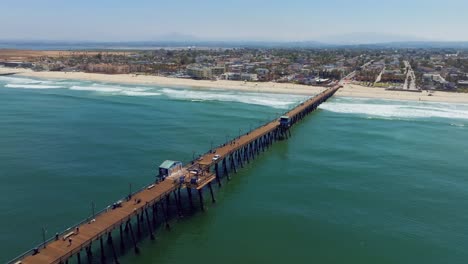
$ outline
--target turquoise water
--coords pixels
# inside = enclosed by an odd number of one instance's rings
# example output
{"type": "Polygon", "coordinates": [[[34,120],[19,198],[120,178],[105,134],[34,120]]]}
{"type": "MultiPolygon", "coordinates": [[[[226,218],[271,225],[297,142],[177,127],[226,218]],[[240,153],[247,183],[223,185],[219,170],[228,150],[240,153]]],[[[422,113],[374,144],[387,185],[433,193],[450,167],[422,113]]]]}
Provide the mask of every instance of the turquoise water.
{"type": "MultiPolygon", "coordinates": [[[[121,263],[240,263],[268,262],[327,263],[466,263],[468,239],[468,209],[467,148],[468,106],[459,104],[407,102],[367,99],[334,98],[292,129],[292,138],[278,143],[241,171],[217,193],[218,204],[208,204],[208,211],[178,220],[171,231],[158,230],[156,242],[145,240],[141,246],[141,255],[137,256],[130,252],[121,258],[121,263]]],[[[167,158],[186,161],[233,136],[270,119],[303,100],[303,96],[247,94],[209,90],[199,91],[160,87],[130,86],[75,81],[39,80],[15,77],[0,77],[0,179],[1,183],[0,224],[0,261],[5,261],[41,241],[41,227],[46,227],[50,236],[89,215],[93,200],[99,209],[128,194],[130,182],[135,189],[153,180],[158,164],[167,158]]]]}

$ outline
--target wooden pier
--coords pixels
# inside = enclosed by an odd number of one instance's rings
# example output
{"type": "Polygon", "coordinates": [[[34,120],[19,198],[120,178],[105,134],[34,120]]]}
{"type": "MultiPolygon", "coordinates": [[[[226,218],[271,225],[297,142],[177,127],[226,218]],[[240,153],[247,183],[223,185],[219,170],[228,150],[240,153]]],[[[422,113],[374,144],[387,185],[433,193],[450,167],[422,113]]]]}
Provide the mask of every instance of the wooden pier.
{"type": "Polygon", "coordinates": [[[101,263],[110,262],[118,263],[118,253],[129,249],[129,243],[135,252],[139,253],[138,243],[143,229],[148,233],[150,238],[154,239],[155,228],[159,224],[169,228],[169,206],[175,207],[180,217],[182,207],[181,190],[186,189],[190,207],[194,207],[192,191],[198,192],[198,200],[201,211],[205,209],[203,194],[203,190],[208,187],[213,202],[216,202],[211,182],[215,181],[221,188],[223,177],[230,179],[230,173],[234,173],[278,140],[287,139],[290,135],[289,127],[295,124],[333,95],[341,86],[335,86],[311,98],[284,114],[289,117],[291,123],[287,126],[281,125],[278,120],[271,121],[212,150],[206,154],[186,165],[183,169],[184,175],[177,175],[177,177],[169,177],[160,183],[152,183],[141,190],[115,203],[96,215],[88,218],[80,224],[69,229],[9,262],[18,264],[41,263],[67,263],[73,258],[75,263],[89,262],[96,258],[93,254],[99,255],[101,263]],[[191,181],[190,173],[194,171],[200,172],[197,182],[191,181]]]}

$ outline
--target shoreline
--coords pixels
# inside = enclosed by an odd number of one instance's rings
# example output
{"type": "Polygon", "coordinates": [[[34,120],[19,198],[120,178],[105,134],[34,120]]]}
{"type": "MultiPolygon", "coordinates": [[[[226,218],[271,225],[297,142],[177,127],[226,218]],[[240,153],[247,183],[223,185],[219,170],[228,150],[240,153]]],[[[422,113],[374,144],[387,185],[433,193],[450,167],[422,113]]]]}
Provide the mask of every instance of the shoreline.
{"type": "Polygon", "coordinates": [[[175,78],[145,75],[125,74],[117,74],[113,75],[109,74],[74,72],[35,72],[28,69],[12,69],[0,68],[0,73],[15,72],[15,76],[29,77],[47,79],[56,79],[79,80],[131,85],[143,85],[168,86],[172,88],[201,89],[222,90],[227,91],[232,90],[236,91],[262,93],[275,93],[282,94],[305,95],[311,96],[319,93],[326,89],[325,87],[298,85],[298,84],[281,83],[265,82],[264,83],[256,82],[231,81],[223,80],[212,81],[208,80],[199,80],[175,78]]]}
{"type": "MultiPolygon", "coordinates": [[[[13,69],[0,67],[0,74],[12,73],[16,76],[29,77],[44,79],[55,79],[80,80],[131,85],[144,85],[167,86],[173,88],[196,89],[205,89],[229,91],[236,91],[260,93],[269,93],[299,95],[311,96],[319,93],[326,89],[326,87],[310,86],[286,83],[262,82],[250,82],[219,80],[215,81],[172,78],[158,76],[127,74],[118,74],[114,75],[95,73],[73,72],[35,72],[29,69],[13,69]]],[[[428,102],[463,103],[468,103],[468,93],[460,93],[436,91],[429,93],[424,91],[420,93],[409,92],[405,91],[390,91],[383,88],[370,87],[366,87],[353,84],[346,84],[334,95],[337,97],[343,97],[381,99],[428,102]]]]}
{"type": "Polygon", "coordinates": [[[396,91],[386,90],[383,88],[367,87],[351,84],[345,84],[335,95],[336,97],[355,98],[380,99],[393,100],[412,101],[429,102],[452,103],[457,103],[468,104],[468,93],[460,93],[437,91],[431,91],[430,93],[426,91],[422,91],[421,93],[417,93],[410,91],[396,91]]]}

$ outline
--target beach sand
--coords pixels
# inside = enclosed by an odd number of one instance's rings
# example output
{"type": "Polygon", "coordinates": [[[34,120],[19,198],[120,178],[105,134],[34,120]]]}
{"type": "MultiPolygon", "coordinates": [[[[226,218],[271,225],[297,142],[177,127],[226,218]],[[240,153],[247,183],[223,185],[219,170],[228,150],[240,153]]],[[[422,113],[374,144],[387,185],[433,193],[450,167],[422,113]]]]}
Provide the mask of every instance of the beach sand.
{"type": "MultiPolygon", "coordinates": [[[[114,75],[93,73],[75,72],[35,72],[28,69],[22,69],[0,68],[0,74],[9,73],[15,73],[20,76],[51,79],[65,79],[84,80],[101,82],[143,85],[151,85],[175,87],[201,89],[206,88],[224,90],[233,90],[249,92],[281,93],[286,94],[309,95],[314,95],[324,90],[324,87],[309,86],[303,85],[285,83],[263,82],[249,82],[220,80],[216,81],[172,78],[157,76],[152,76],[128,74],[118,74],[114,75]]],[[[338,91],[335,96],[344,97],[372,98],[398,100],[424,101],[456,103],[468,103],[468,94],[464,93],[441,92],[439,91],[432,92],[430,97],[428,92],[416,93],[417,92],[394,91],[389,91],[382,88],[366,87],[350,84],[345,84],[343,88],[338,91]]]]}
{"type": "Polygon", "coordinates": [[[113,75],[109,74],[87,73],[81,72],[35,72],[28,69],[14,69],[0,68],[0,74],[14,72],[19,76],[52,79],[65,79],[84,80],[100,82],[143,85],[152,85],[173,87],[207,89],[205,88],[224,90],[234,90],[250,92],[282,93],[287,94],[310,95],[314,95],[320,92],[327,88],[292,84],[268,82],[250,82],[236,81],[216,80],[218,81],[185,79],[146,75],[124,74],[117,74],[113,75]]]}
{"type": "Polygon", "coordinates": [[[394,91],[385,90],[384,88],[366,87],[357,85],[349,84],[345,84],[343,88],[338,91],[335,96],[347,97],[368,98],[374,98],[396,100],[423,101],[436,102],[459,103],[468,103],[468,93],[443,92],[441,91],[433,91],[430,93],[426,91],[420,92],[394,91]]]}

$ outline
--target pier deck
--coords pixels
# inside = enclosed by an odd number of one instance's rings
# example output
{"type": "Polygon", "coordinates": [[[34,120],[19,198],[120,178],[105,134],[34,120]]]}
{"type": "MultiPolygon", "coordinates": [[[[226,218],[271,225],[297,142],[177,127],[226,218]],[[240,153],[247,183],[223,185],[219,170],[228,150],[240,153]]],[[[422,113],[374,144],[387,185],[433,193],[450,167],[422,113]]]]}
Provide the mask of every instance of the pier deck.
{"type": "MultiPolygon", "coordinates": [[[[45,249],[40,249],[40,253],[25,258],[20,262],[25,264],[32,263],[60,263],[86,247],[93,241],[115,229],[140,212],[148,205],[160,200],[178,187],[170,181],[163,181],[150,189],[146,189],[134,195],[131,200],[122,202],[121,207],[114,209],[111,208],[98,216],[93,220],[79,226],[79,230],[77,234],[70,236],[72,243],[70,247],[68,239],[63,240],[63,236],[59,237],[59,240],[50,242],[45,249]],[[140,198],[141,203],[134,203],[140,198]]],[[[70,232],[75,232],[75,230],[70,230],[70,232]]]]}
{"type": "MultiPolygon", "coordinates": [[[[238,160],[242,165],[241,155],[245,155],[247,162],[250,155],[255,156],[254,151],[250,149],[253,143],[258,153],[263,146],[273,143],[267,138],[280,128],[279,120],[274,120],[259,127],[216,148],[184,167],[186,171],[194,167],[199,167],[204,169],[198,185],[194,186],[187,183],[191,180],[186,178],[184,183],[179,183],[174,179],[167,179],[157,184],[153,184],[121,202],[121,206],[114,209],[110,207],[93,218],[77,226],[78,233],[75,226],[70,230],[66,230],[59,238],[47,242],[45,248],[41,245],[37,254],[33,255],[31,251],[27,254],[15,259],[12,263],[66,263],[68,259],[90,246],[92,242],[100,240],[107,235],[126,224],[134,217],[145,213],[148,219],[147,210],[179,188],[194,188],[200,192],[203,187],[209,185],[212,197],[211,182],[218,177],[218,163],[224,162],[223,167],[227,171],[225,163],[229,156],[232,162],[233,156],[237,155],[238,160]],[[74,232],[70,237],[72,241],[71,246],[67,238],[62,238],[69,233],[74,232]],[[213,160],[214,155],[220,155],[219,159],[213,160]],[[215,172],[211,172],[214,164],[216,167],[215,172]]],[[[337,86],[325,91],[299,105],[285,114],[290,117],[293,124],[315,109],[320,104],[333,95],[341,87],[337,86]]]]}

